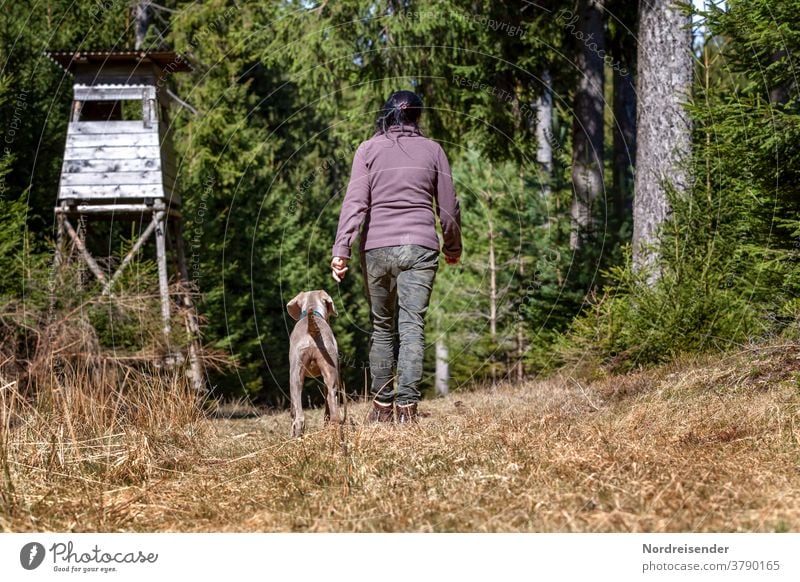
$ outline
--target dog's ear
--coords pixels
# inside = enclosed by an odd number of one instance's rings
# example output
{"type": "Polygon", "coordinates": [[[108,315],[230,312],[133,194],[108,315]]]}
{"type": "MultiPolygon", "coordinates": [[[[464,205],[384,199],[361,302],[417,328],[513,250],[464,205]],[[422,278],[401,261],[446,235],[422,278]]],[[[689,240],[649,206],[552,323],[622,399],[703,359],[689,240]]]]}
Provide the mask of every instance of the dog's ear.
{"type": "Polygon", "coordinates": [[[286,306],[288,312],[291,317],[295,320],[299,320],[302,312],[302,300],[305,292],[301,292],[292,299],[286,306]]]}
{"type": "Polygon", "coordinates": [[[328,293],[322,290],[322,297],[326,305],[327,311],[330,315],[335,316],[339,316],[336,310],[332,299],[328,293]]]}

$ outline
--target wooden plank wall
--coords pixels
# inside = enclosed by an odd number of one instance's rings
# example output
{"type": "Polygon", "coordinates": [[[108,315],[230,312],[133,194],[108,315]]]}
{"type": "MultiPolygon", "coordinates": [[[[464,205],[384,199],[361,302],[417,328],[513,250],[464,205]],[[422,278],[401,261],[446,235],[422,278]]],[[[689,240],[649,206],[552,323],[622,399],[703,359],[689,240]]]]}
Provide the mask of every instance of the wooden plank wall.
{"type": "Polygon", "coordinates": [[[165,201],[179,204],[180,200],[172,187],[176,180],[176,169],[173,159],[163,160],[164,153],[159,123],[148,128],[140,121],[82,121],[69,123],[64,160],[60,184],[59,200],[73,199],[79,202],[95,201],[108,203],[117,200],[121,202],[162,197],[165,201]]]}

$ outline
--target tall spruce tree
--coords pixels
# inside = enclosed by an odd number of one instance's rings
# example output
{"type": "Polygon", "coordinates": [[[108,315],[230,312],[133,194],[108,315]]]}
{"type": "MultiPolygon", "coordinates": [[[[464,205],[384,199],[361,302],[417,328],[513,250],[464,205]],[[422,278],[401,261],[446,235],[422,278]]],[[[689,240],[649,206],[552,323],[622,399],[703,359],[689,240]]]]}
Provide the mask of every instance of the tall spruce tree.
{"type": "Polygon", "coordinates": [[[668,217],[670,210],[668,195],[670,188],[680,194],[686,193],[690,186],[688,166],[691,152],[691,120],[684,104],[690,99],[693,67],[690,13],[670,0],[642,0],[639,7],[638,52],[637,162],[635,183],[633,239],[634,268],[648,271],[651,282],[658,278],[659,262],[657,245],[660,227],[668,217]]]}
{"type": "Polygon", "coordinates": [[[571,211],[572,223],[571,246],[574,250],[580,247],[593,230],[595,201],[601,197],[604,187],[603,173],[604,169],[604,116],[605,36],[603,6],[605,0],[579,0],[577,14],[564,26],[571,36],[575,49],[575,65],[578,77],[575,91],[572,144],[573,150],[572,175],[574,194],[571,211]]]}

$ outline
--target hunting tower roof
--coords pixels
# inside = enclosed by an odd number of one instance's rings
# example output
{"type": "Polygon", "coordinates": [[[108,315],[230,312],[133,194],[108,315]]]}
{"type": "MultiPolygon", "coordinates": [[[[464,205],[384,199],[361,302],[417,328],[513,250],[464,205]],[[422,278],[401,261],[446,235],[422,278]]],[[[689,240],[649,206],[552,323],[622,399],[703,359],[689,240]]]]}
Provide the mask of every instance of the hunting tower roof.
{"type": "Polygon", "coordinates": [[[110,68],[115,70],[128,69],[132,72],[137,69],[153,65],[166,72],[180,72],[191,71],[192,67],[184,57],[173,51],[149,51],[128,49],[130,50],[107,51],[103,50],[75,50],[45,51],[46,55],[66,71],[75,74],[84,73],[91,70],[102,75],[103,68],[110,68]]]}

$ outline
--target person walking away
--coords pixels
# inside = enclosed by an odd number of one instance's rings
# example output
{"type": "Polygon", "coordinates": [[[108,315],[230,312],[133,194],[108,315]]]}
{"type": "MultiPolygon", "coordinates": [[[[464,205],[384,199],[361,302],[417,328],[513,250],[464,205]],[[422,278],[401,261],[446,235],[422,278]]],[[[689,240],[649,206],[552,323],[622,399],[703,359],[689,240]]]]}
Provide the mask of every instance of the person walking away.
{"type": "Polygon", "coordinates": [[[402,424],[418,422],[419,386],[423,375],[424,323],[439,262],[440,246],[436,231],[437,215],[442,232],[444,258],[449,265],[458,264],[462,253],[460,211],[447,156],[441,146],[423,135],[419,126],[423,105],[421,98],[411,91],[396,91],[390,96],[378,114],[375,134],[359,146],[354,155],[351,176],[341,211],[331,261],[332,276],[339,282],[346,274],[353,240],[360,230],[362,265],[372,327],[369,356],[373,405],[368,417],[369,422],[397,422],[402,424]],[[397,374],[397,390],[393,386],[395,362],[397,374]]]}

